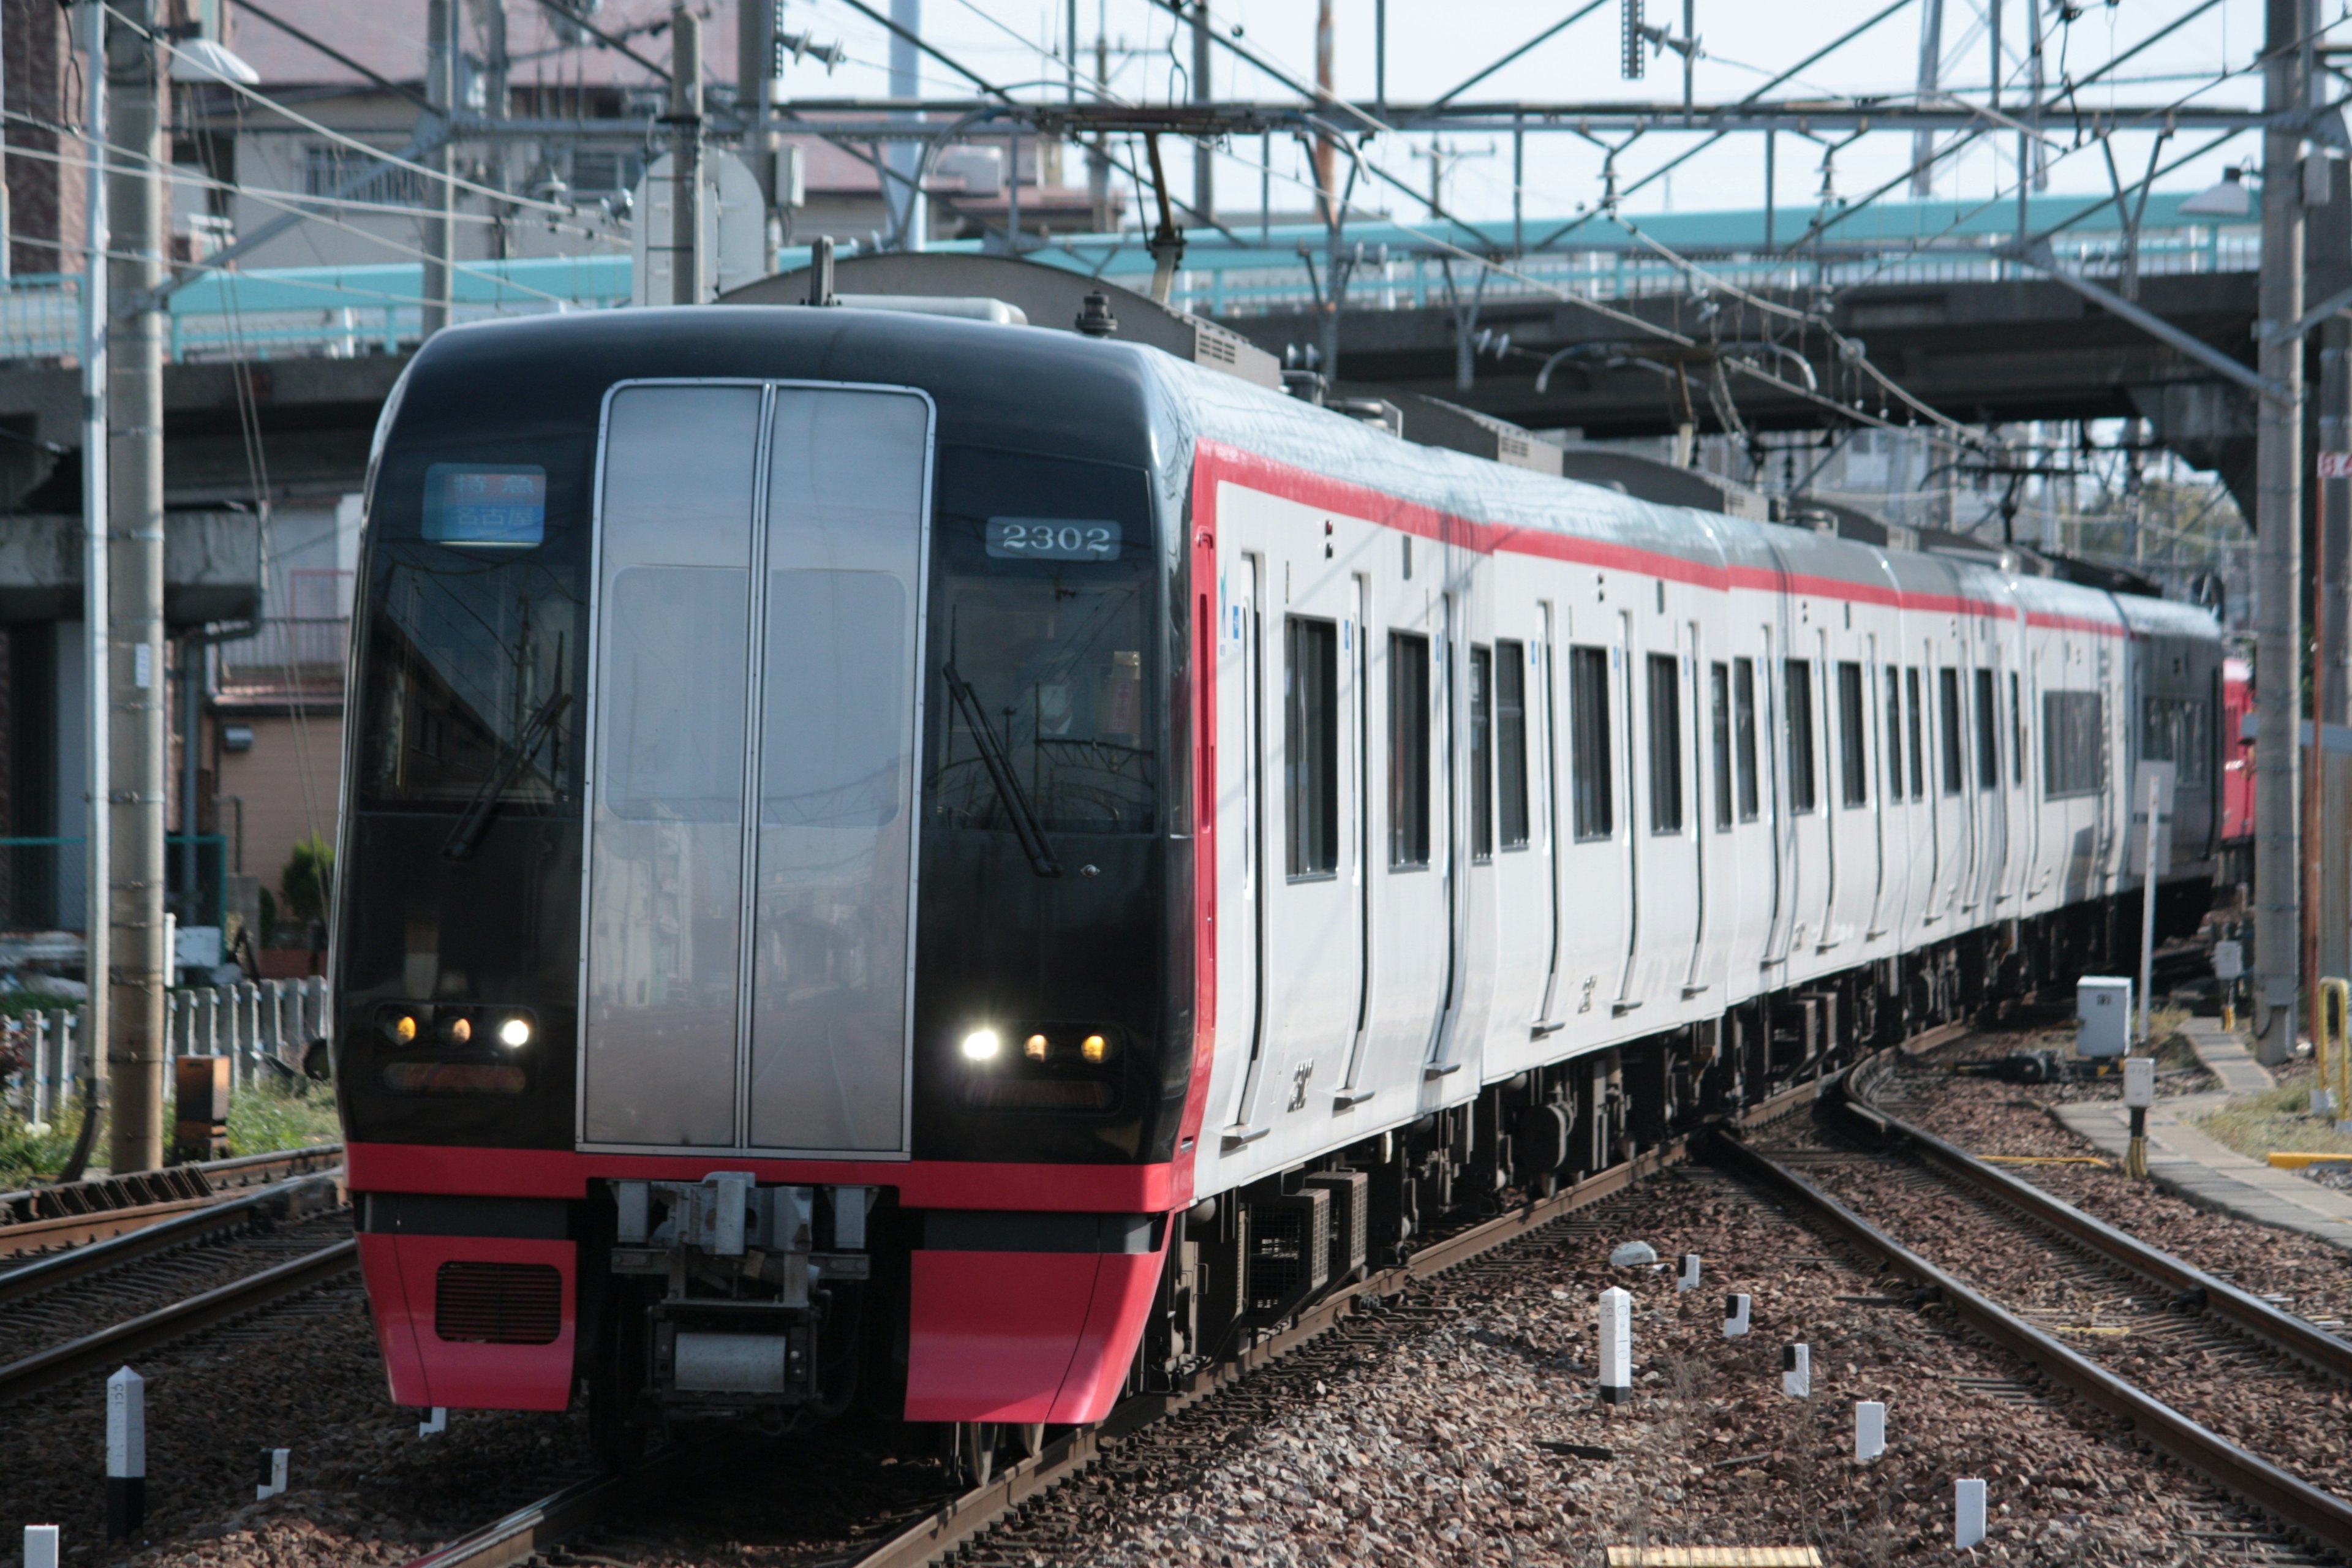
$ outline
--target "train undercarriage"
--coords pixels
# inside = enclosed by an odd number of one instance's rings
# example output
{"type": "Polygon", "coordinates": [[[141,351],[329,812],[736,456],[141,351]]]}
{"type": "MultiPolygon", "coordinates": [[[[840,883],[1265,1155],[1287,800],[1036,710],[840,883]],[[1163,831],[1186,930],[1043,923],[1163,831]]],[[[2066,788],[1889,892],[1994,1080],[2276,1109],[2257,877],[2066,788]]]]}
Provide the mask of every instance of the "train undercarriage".
{"type": "MultiPolygon", "coordinates": [[[[1125,1394],[1175,1394],[1193,1373],[1274,1333],[1329,1291],[1407,1258],[1430,1234],[1553,1194],[1933,1026],[1995,1020],[2009,1004],[2132,961],[2141,925],[2136,892],[1982,931],[1744,1003],[1716,1020],[1585,1055],[1488,1086],[1473,1100],[1376,1133],[1323,1158],[1166,1216],[1164,1267],[1125,1394]]],[[[593,1210],[616,1271],[584,1296],[582,1329],[592,1418],[601,1447],[618,1458],[641,1449],[655,1433],[680,1422],[725,1416],[778,1431],[834,1419],[857,1405],[887,1420],[900,1408],[907,1378],[903,1269],[923,1218],[899,1213],[887,1188],[749,1188],[739,1194],[716,1176],[700,1184],[607,1183],[593,1210]]],[[[955,1467],[974,1479],[1045,1442],[1045,1424],[951,1423],[938,1434],[955,1467]]],[[[2203,883],[2174,883],[2159,894],[2158,941],[2196,931],[2210,896],[2203,883]]]]}

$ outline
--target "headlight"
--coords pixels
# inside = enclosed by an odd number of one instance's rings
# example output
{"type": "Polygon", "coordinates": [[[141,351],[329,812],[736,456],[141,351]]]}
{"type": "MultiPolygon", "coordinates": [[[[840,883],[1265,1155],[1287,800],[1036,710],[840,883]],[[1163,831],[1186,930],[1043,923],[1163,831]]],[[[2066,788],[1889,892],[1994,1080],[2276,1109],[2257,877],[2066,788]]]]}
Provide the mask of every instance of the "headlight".
{"type": "Polygon", "coordinates": [[[1082,1043],[1081,1053],[1085,1060],[1091,1063],[1100,1063],[1106,1059],[1108,1052],[1108,1043],[1106,1037],[1099,1034],[1089,1034],[1082,1043]]]}
{"type": "Polygon", "coordinates": [[[993,1029],[981,1028],[969,1033],[961,1041],[961,1052],[969,1060],[982,1061],[993,1059],[1001,1050],[1002,1043],[999,1035],[993,1029]]]}
{"type": "Polygon", "coordinates": [[[1049,1049],[1049,1042],[1044,1034],[1031,1034],[1024,1043],[1024,1056],[1031,1061],[1041,1062],[1046,1059],[1049,1049]]]}
{"type": "Polygon", "coordinates": [[[509,1048],[520,1048],[528,1044],[531,1037],[531,1027],[528,1021],[519,1016],[509,1018],[500,1026],[498,1037],[501,1044],[509,1048]]]}
{"type": "Polygon", "coordinates": [[[470,1041],[472,1031],[470,1022],[463,1016],[456,1016],[442,1025],[440,1032],[444,1039],[450,1044],[464,1045],[470,1041]]]}
{"type": "Polygon", "coordinates": [[[418,1036],[418,1026],[415,1018],[413,1015],[403,1014],[386,1022],[383,1028],[393,1043],[403,1046],[413,1044],[418,1036]]]}

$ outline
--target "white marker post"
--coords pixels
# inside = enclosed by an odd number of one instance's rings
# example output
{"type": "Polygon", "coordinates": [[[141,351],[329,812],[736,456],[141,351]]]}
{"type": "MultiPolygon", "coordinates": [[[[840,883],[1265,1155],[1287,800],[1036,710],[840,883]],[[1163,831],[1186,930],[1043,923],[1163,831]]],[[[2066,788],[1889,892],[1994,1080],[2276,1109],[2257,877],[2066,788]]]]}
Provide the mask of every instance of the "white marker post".
{"type": "Polygon", "coordinates": [[[1810,1399],[1810,1363],[1809,1346],[1803,1342],[1784,1346],[1783,1365],[1783,1391],[1786,1397],[1810,1399]]]}
{"type": "Polygon", "coordinates": [[[1855,1459],[1860,1462],[1867,1462],[1882,1456],[1885,1450],[1885,1405],[1882,1402],[1856,1402],[1855,1410],[1855,1459]]]}
{"type": "Polygon", "coordinates": [[[61,1557],[58,1525],[26,1525],[24,1530],[24,1568],[60,1568],[61,1557]]]}
{"type": "Polygon", "coordinates": [[[1986,1535],[1986,1482],[1979,1478],[1956,1480],[1955,1516],[1955,1546],[1959,1549],[1970,1548],[1981,1542],[1986,1535]]]}
{"type": "Polygon", "coordinates": [[[110,1540],[125,1540],[143,1523],[145,1464],[143,1403],[143,1379],[126,1365],[110,1377],[107,1384],[107,1532],[110,1540]]]}
{"type": "Polygon", "coordinates": [[[1750,1324],[1751,1299],[1748,1294],[1730,1294],[1726,1297],[1726,1316],[1723,1331],[1726,1338],[1744,1337],[1748,1331],[1750,1324]]]}
{"type": "Polygon", "coordinates": [[[1599,1303],[1599,1396],[1606,1404],[1622,1404],[1631,1399],[1632,1298],[1623,1289],[1612,1287],[1601,1293],[1599,1303]]]}
{"type": "Polygon", "coordinates": [[[428,1420],[420,1421],[417,1433],[421,1438],[446,1433],[447,1412],[446,1407],[432,1407],[428,1420]]]}
{"type": "Polygon", "coordinates": [[[1682,1255],[1681,1271],[1677,1279],[1676,1287],[1678,1292],[1692,1290],[1697,1288],[1701,1281],[1701,1257],[1694,1252],[1682,1255]]]}
{"type": "Polygon", "coordinates": [[[2128,1057],[2124,1063],[2124,1100],[2128,1111],[2129,1132],[2125,1173],[2137,1179],[2147,1176],[2146,1144],[2146,1115],[2154,1105],[2156,1061],[2152,1057],[2128,1057]]]}
{"type": "Polygon", "coordinates": [[[286,1448],[264,1448],[259,1450],[259,1462],[257,1472],[256,1500],[264,1500],[283,1494],[288,1489],[288,1476],[290,1450],[286,1448]]]}

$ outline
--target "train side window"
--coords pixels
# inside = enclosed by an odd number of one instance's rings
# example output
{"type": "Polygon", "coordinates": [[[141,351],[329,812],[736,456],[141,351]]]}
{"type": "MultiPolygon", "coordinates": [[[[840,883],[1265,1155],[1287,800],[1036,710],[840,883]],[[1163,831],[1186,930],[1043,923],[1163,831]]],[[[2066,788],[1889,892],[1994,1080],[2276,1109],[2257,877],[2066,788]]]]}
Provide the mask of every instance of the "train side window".
{"type": "Polygon", "coordinates": [[[2022,724],[2020,676],[2012,671],[2008,678],[2011,742],[2012,784],[2021,787],[2024,782],[2025,752],[2025,734],[2022,724]]]}
{"type": "Polygon", "coordinates": [[[1790,659],[1785,660],[1785,686],[1787,704],[1788,757],[1791,812],[1798,814],[1811,813],[1815,807],[1815,747],[1811,660],[1790,659]]]}
{"type": "Polygon", "coordinates": [[[1733,821],[1732,752],[1728,665],[1719,660],[1710,664],[1712,794],[1715,825],[1718,831],[1729,829],[1733,821]]]}
{"type": "Polygon", "coordinates": [[[1494,656],[1492,648],[1473,645],[1470,657],[1470,704],[1471,832],[1473,858],[1482,860],[1492,858],[1494,834],[1494,656]]]}
{"type": "Polygon", "coordinates": [[[1573,832],[1578,840],[1608,838],[1613,835],[1612,763],[1609,699],[1609,649],[1578,645],[1570,651],[1570,743],[1573,832]]]}
{"type": "Polygon", "coordinates": [[[1754,660],[1743,658],[1733,660],[1733,689],[1738,805],[1740,821],[1757,821],[1760,812],[1758,759],[1758,730],[1754,660]]]}
{"type": "Polygon", "coordinates": [[[1909,795],[1914,801],[1925,795],[1925,752],[1923,728],[1924,724],[1922,676],[1919,668],[1912,667],[1906,670],[1906,690],[1907,705],[1907,733],[1909,758],[1909,795]]]}
{"type": "Polygon", "coordinates": [[[1526,696],[1530,657],[1525,644],[1500,639],[1495,646],[1495,671],[1496,781],[1500,846],[1506,850],[1526,847],[1529,841],[1529,785],[1526,696]]]}
{"type": "Polygon", "coordinates": [[[1393,869],[1428,866],[1431,838],[1429,784],[1431,742],[1431,668],[1428,638],[1418,635],[1391,632],[1389,641],[1389,777],[1390,863],[1393,869]]]}
{"type": "Polygon", "coordinates": [[[1964,745],[1958,671],[1947,666],[1938,671],[1938,721],[1942,735],[1942,792],[1948,795],[1961,793],[1965,780],[1964,745]]]}
{"type": "Polygon", "coordinates": [[[1339,848],[1338,820],[1337,628],[1329,620],[1288,617],[1286,630],[1285,783],[1287,827],[1286,872],[1292,878],[1322,877],[1336,873],[1339,848]]]}
{"type": "Polygon", "coordinates": [[[1882,667],[1886,693],[1885,767],[1885,795],[1889,802],[1899,802],[1904,798],[1901,686],[1899,667],[1890,665],[1882,667]]]}
{"type": "Polygon", "coordinates": [[[1993,671],[1979,668],[1975,672],[1975,731],[1978,784],[1980,790],[1990,791],[1998,788],[2000,782],[1996,682],[1993,671]]]}
{"type": "Polygon", "coordinates": [[[1842,804],[1852,808],[1867,803],[1867,761],[1866,740],[1868,724],[1862,667],[1857,661],[1842,661],[1838,668],[1838,696],[1840,714],[1842,804]]]}
{"type": "Polygon", "coordinates": [[[2181,787],[2203,787],[2208,782],[2208,762],[2210,747],[2206,732],[2206,703],[2195,698],[2149,697],[2144,700],[2142,756],[2152,761],[2170,761],[2176,764],[2176,784],[2181,787]]]}
{"type": "Polygon", "coordinates": [[[2105,721],[2102,694],[2095,689],[2044,692],[2044,795],[2050,799],[2095,794],[2100,789],[2105,767],[2105,721]]]}
{"type": "Polygon", "coordinates": [[[1681,755],[1679,659],[1674,655],[1654,654],[1647,657],[1648,689],[1650,805],[1653,833],[1677,834],[1683,827],[1683,779],[1681,755]]]}

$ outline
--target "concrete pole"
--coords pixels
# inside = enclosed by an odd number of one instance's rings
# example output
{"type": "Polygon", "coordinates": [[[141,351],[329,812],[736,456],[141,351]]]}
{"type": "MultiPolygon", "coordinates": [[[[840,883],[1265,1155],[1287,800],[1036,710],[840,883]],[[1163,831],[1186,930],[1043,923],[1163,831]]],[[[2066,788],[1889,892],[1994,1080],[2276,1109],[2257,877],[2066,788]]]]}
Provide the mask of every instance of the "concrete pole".
{"type": "Polygon", "coordinates": [[[80,0],[88,156],[81,358],[85,699],[87,809],[85,882],[86,997],[81,1035],[95,1077],[104,1079],[104,1053],[97,1045],[110,1037],[111,838],[110,831],[111,695],[106,673],[110,667],[109,554],[109,424],[107,405],[110,331],[109,268],[104,259],[111,246],[105,163],[100,152],[106,138],[105,10],[98,0],[80,0]]]}
{"type": "MultiPolygon", "coordinates": [[[[909,252],[928,249],[928,202],[919,186],[923,145],[911,140],[889,142],[886,161],[893,177],[886,183],[890,209],[903,214],[903,246],[909,252]]],[[[920,96],[919,55],[911,38],[921,34],[921,0],[891,0],[890,16],[904,34],[894,33],[889,45],[888,89],[893,100],[912,100],[920,96]]],[[[920,111],[907,110],[895,117],[904,122],[919,122],[920,111]]]]}
{"type": "MultiPolygon", "coordinates": [[[[1923,103],[1939,89],[1943,23],[1943,0],[1925,0],[1921,13],[1921,28],[1916,80],[1917,92],[1923,103]]],[[[1934,133],[1924,132],[1915,133],[1911,156],[1915,166],[1924,165],[1934,151],[1934,133]]],[[[1933,172],[1927,167],[1918,167],[1913,177],[1911,190],[1914,199],[1928,200],[1933,195],[1933,172]]]]}
{"type": "Polygon", "coordinates": [[[159,23],[157,0],[111,0],[125,19],[108,29],[107,68],[113,163],[109,200],[116,233],[110,291],[129,308],[113,318],[109,384],[110,442],[109,574],[112,651],[105,674],[114,715],[107,829],[111,837],[111,1011],[106,1047],[112,1106],[110,1166],[116,1173],[155,1168],[163,1162],[164,988],[168,962],[164,915],[167,689],[163,624],[163,315],[152,294],[165,278],[163,81],[156,47],[146,30],[159,23]]]}
{"type": "Polygon", "coordinates": [[[681,305],[700,304],[709,298],[702,251],[702,145],[701,20],[698,14],[682,3],[673,8],[670,110],[673,195],[671,210],[672,303],[681,305]]]}
{"type": "MultiPolygon", "coordinates": [[[[454,148],[446,137],[423,157],[430,171],[424,196],[423,248],[426,254],[422,271],[422,337],[428,339],[450,323],[453,302],[451,268],[453,237],[454,188],[448,177],[454,173],[454,148]]],[[[455,0],[428,0],[426,96],[446,123],[456,101],[455,0]]]]}
{"type": "MultiPolygon", "coordinates": [[[[2324,553],[2325,615],[2322,624],[2320,712],[2327,723],[2347,722],[2347,658],[2352,658],[2352,617],[2348,617],[2347,567],[2352,567],[2352,479],[2321,480],[2321,543],[2324,553]]],[[[2322,325],[2322,382],[2319,426],[2321,450],[2338,454],[2352,450],[2352,323],[2335,316],[2322,325]]]]}
{"type": "MultiPolygon", "coordinates": [[[[1328,138],[1318,138],[1314,144],[1313,160],[1319,213],[1328,227],[1340,223],[1336,180],[1336,148],[1328,138]]],[[[1334,95],[1334,18],[1331,0],[1318,0],[1316,36],[1317,88],[1319,103],[1328,104],[1334,95]]]]}
{"type": "MultiPolygon", "coordinates": [[[[1192,18],[1192,98],[1196,104],[1206,105],[1213,101],[1211,84],[1213,25],[1208,0],[1199,0],[1192,18]]],[[[1204,136],[1195,142],[1192,207],[1204,219],[1215,211],[1213,139],[1204,136]]]]}
{"type": "MultiPolygon", "coordinates": [[[[1103,141],[1099,132],[1087,148],[1088,185],[1094,232],[1107,233],[1111,226],[1109,178],[1110,165],[1103,148],[1103,141]]],[[[1095,45],[1095,80],[1098,87],[1108,81],[1108,39],[1098,28],[1095,45]]]]}
{"type": "MultiPolygon", "coordinates": [[[[2265,1066],[2286,1062],[2296,1042],[2300,791],[2298,745],[2302,528],[2302,343],[2263,339],[2258,369],[2283,395],[2261,397],[2258,413],[2255,617],[2257,688],[2255,889],[2256,1056],[2265,1066]]],[[[2303,314],[2303,224],[2298,135],[2290,128],[2264,132],[2259,319],[2267,323],[2291,323],[2303,314]]],[[[2266,0],[2265,108],[2273,114],[2288,113],[2304,103],[2302,53],[2296,46],[2311,0],[2266,0]]]]}
{"type": "Polygon", "coordinates": [[[773,270],[776,252],[785,241],[785,191],[780,189],[781,135],[772,127],[772,100],[778,0],[738,0],[738,106],[745,125],[740,153],[760,185],[766,209],[764,266],[773,270]]]}

